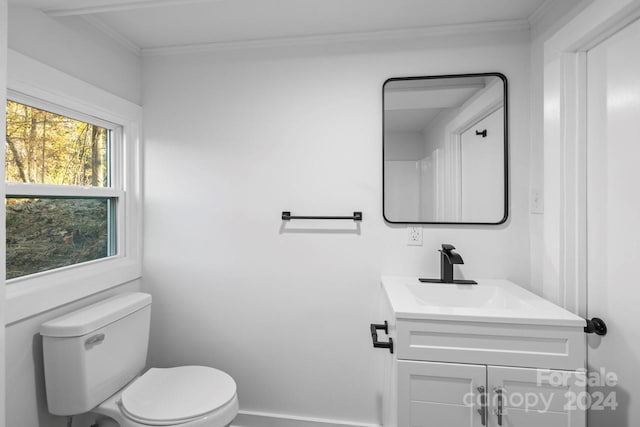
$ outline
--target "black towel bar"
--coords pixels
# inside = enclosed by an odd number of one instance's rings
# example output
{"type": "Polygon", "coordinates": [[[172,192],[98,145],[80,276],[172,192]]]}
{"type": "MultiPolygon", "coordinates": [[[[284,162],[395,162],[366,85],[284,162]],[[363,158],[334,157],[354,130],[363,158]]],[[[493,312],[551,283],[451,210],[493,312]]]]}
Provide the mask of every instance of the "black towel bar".
{"type": "Polygon", "coordinates": [[[353,212],[353,216],[293,216],[290,211],[283,211],[281,218],[284,222],[293,219],[308,219],[331,220],[345,220],[362,221],[363,216],[361,212],[353,212]]]}

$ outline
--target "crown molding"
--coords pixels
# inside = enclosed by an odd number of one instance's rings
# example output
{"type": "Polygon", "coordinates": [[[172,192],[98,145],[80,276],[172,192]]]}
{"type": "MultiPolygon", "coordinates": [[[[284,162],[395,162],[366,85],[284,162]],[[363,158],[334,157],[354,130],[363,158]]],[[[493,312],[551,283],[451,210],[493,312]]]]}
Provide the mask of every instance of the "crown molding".
{"type": "Polygon", "coordinates": [[[537,10],[532,13],[528,19],[530,25],[532,37],[534,39],[542,35],[555,32],[570,20],[574,16],[595,0],[574,0],[558,2],[553,0],[546,0],[537,10]]]}
{"type": "Polygon", "coordinates": [[[527,19],[513,20],[425,27],[408,29],[353,33],[345,33],[321,35],[251,40],[207,43],[153,48],[140,48],[140,55],[144,57],[163,56],[257,49],[318,46],[348,43],[363,43],[367,44],[386,41],[404,41],[457,36],[465,36],[487,34],[495,34],[530,33],[530,24],[527,19]]]}
{"type": "Polygon", "coordinates": [[[87,15],[80,17],[84,20],[91,26],[105,35],[130,52],[137,56],[141,56],[141,48],[126,37],[105,23],[96,16],[87,15]]]}
{"type": "Polygon", "coordinates": [[[89,15],[103,13],[128,11],[132,10],[172,6],[183,6],[188,4],[207,3],[221,1],[223,0],[139,0],[137,1],[126,1],[116,4],[107,4],[73,8],[44,9],[43,12],[50,16],[55,17],[77,16],[82,15],[89,15]]]}
{"type": "Polygon", "coordinates": [[[552,0],[546,0],[529,16],[528,20],[531,28],[536,28],[549,12],[552,8],[552,0]]]}

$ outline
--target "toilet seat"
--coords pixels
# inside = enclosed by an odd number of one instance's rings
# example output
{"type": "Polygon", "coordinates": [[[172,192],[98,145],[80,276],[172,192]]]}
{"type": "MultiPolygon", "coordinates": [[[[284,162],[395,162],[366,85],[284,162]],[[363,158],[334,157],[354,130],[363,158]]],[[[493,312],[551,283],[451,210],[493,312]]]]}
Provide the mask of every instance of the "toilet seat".
{"type": "Polygon", "coordinates": [[[159,426],[185,423],[205,417],[223,407],[236,399],[236,385],[234,381],[228,374],[213,368],[202,366],[183,366],[172,368],[152,368],[131,383],[121,394],[120,409],[125,416],[133,421],[142,424],[159,426]]]}

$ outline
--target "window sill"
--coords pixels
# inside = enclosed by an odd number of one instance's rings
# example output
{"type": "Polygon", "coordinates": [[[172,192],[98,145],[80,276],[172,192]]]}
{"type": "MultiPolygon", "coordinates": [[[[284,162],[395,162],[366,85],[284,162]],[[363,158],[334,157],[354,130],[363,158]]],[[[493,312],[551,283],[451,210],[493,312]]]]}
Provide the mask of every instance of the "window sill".
{"type": "Polygon", "coordinates": [[[141,277],[140,264],[124,257],[112,257],[38,274],[28,277],[11,280],[6,287],[5,324],[9,325],[24,319],[91,295],[126,283],[141,277]]]}

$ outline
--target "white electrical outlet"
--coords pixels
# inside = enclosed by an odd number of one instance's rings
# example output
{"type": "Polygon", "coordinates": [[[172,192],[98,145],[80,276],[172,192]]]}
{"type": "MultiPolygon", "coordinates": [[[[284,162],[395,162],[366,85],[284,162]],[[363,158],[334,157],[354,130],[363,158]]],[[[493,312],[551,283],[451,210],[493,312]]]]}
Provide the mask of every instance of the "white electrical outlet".
{"type": "Polygon", "coordinates": [[[423,242],[422,237],[422,228],[420,227],[408,227],[408,237],[407,244],[409,245],[418,246],[422,246],[423,242]]]}

